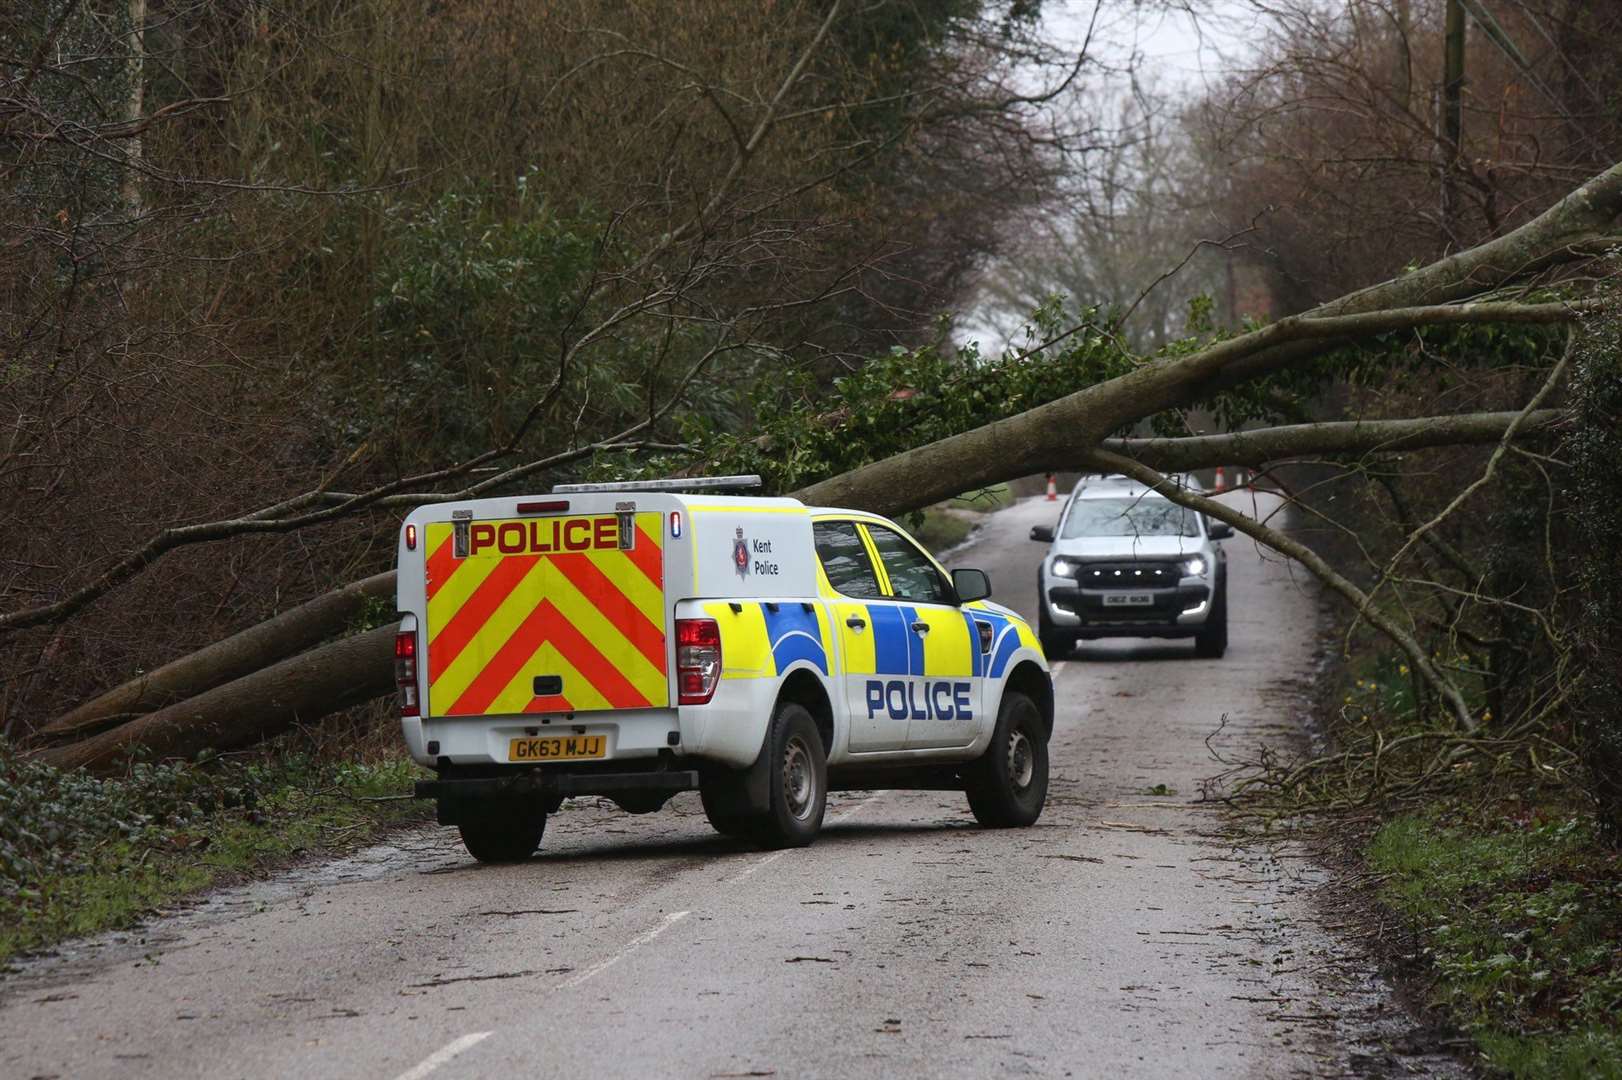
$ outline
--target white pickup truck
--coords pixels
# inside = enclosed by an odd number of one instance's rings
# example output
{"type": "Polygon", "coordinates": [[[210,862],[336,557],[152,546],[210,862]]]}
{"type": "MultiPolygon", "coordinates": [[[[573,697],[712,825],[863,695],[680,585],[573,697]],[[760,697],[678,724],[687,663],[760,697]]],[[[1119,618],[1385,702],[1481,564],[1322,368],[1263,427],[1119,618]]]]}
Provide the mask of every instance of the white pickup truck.
{"type": "Polygon", "coordinates": [[[715,829],[771,848],[809,844],[820,828],[829,789],[921,788],[965,791],[974,817],[991,827],[1029,826],[1044,808],[1053,701],[1048,665],[1032,629],[1012,611],[988,602],[990,582],[980,570],[947,571],[896,524],[874,514],[804,506],[796,500],[707,494],[749,478],[561,486],[551,494],[427,505],[412,511],[399,531],[396,663],[404,736],[414,758],[438,774],[417,786],[417,797],[437,799],[439,822],[458,826],[469,853],[483,862],[526,860],[539,846],[547,817],[569,796],[606,796],[633,814],[659,810],[675,792],[696,789],[715,829]]]}

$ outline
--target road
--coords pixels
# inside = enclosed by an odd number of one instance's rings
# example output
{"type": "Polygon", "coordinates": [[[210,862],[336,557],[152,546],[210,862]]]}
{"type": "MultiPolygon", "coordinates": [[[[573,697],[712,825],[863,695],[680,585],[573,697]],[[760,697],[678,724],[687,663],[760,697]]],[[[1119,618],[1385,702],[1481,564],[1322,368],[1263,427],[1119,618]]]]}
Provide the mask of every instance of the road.
{"type": "MultiPolygon", "coordinates": [[[[569,1077],[1214,1076],[1333,1075],[1370,1068],[1390,1031],[1384,991],[1352,944],[1334,937],[1316,897],[1324,876],[1299,850],[1234,838],[1215,804],[1200,801],[1200,780],[1216,772],[1206,741],[1230,754],[1294,739],[1317,640],[1315,593],[1282,565],[1239,538],[1229,542],[1231,649],[1223,661],[1194,660],[1189,642],[1094,644],[1055,668],[1058,706],[1048,811],[1032,830],[981,831],[958,794],[893,792],[832,797],[825,833],[812,848],[764,855],[717,837],[690,795],[647,817],[572,803],[551,820],[541,854],[521,866],[481,867],[464,856],[452,830],[427,827],[358,856],[225,894],[140,930],[71,947],[0,983],[0,1075],[11,1077],[569,1077]]],[[[1055,505],[1034,498],[996,515],[952,564],[986,568],[1002,601],[1032,615],[1039,546],[1025,539],[1031,524],[1052,520],[1055,505]]]]}

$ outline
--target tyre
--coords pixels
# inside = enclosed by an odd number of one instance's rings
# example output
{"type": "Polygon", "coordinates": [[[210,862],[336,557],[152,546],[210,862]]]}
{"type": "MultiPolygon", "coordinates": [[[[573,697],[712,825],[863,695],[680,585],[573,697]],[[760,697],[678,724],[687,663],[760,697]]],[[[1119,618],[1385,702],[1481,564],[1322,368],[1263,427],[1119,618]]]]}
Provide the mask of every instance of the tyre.
{"type": "Polygon", "coordinates": [[[500,864],[526,861],[538,848],[544,832],[547,816],[544,810],[530,804],[502,802],[489,805],[470,815],[458,826],[465,848],[471,856],[481,863],[500,864]]]}
{"type": "Polygon", "coordinates": [[[1215,603],[1207,618],[1205,623],[1195,638],[1195,656],[1202,658],[1221,658],[1225,653],[1228,641],[1226,586],[1225,581],[1218,589],[1215,603]]]}
{"type": "Polygon", "coordinates": [[[748,821],[749,834],[760,846],[771,849],[807,846],[813,841],[820,830],[825,810],[827,790],[826,758],[820,734],[809,711],[793,701],[779,704],[773,716],[764,751],[768,755],[768,810],[748,821]]]}
{"type": "Polygon", "coordinates": [[[1016,690],[1004,693],[990,747],[970,768],[965,777],[965,788],[971,810],[979,823],[988,828],[1024,827],[1033,824],[1043,811],[1048,783],[1048,756],[1047,737],[1041,715],[1033,701],[1016,690]]]}
{"type": "Polygon", "coordinates": [[[705,815],[712,827],[721,835],[734,838],[748,836],[750,816],[724,810],[723,806],[730,805],[713,783],[706,783],[700,787],[700,795],[705,815]]]}

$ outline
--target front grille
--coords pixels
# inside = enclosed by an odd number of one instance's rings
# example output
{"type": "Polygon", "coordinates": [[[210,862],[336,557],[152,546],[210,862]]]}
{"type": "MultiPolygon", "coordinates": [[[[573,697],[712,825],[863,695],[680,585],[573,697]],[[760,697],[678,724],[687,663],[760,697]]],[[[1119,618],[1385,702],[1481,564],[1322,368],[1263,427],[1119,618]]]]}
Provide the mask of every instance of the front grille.
{"type": "Polygon", "coordinates": [[[1183,576],[1179,562],[1109,562],[1105,563],[1081,563],[1076,570],[1075,582],[1078,587],[1089,589],[1153,589],[1175,587],[1183,576]]]}

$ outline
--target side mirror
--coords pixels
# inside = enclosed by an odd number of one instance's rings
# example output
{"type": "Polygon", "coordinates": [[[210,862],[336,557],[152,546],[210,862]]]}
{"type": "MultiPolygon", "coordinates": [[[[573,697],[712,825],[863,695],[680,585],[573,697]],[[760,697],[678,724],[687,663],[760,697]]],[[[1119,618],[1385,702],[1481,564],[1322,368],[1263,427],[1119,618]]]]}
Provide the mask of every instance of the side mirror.
{"type": "Polygon", "coordinates": [[[1226,523],[1213,521],[1208,523],[1209,533],[1209,538],[1214,541],[1228,539],[1234,535],[1234,531],[1232,527],[1226,523]]]}
{"type": "Polygon", "coordinates": [[[958,595],[960,603],[966,603],[991,597],[992,591],[988,575],[980,569],[963,568],[954,570],[952,574],[953,583],[958,595]]]}
{"type": "Polygon", "coordinates": [[[1050,526],[1033,526],[1030,532],[1030,540],[1045,543],[1051,543],[1054,539],[1054,529],[1050,526]]]}

